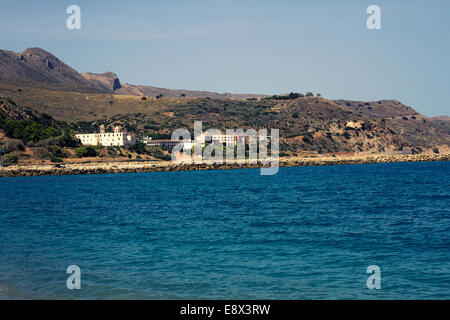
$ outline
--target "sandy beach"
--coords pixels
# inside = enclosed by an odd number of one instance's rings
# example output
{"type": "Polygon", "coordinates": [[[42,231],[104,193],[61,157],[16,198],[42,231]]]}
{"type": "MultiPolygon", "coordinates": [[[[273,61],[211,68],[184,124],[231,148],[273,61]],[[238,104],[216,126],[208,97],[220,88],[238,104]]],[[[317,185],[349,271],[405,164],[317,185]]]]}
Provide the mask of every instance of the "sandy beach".
{"type": "MultiPolygon", "coordinates": [[[[170,161],[136,161],[116,162],[110,161],[106,162],[92,161],[88,163],[66,163],[58,165],[56,164],[16,165],[5,166],[0,168],[0,177],[29,176],[62,175],[85,174],[122,173],[145,172],[186,171],[232,169],[255,168],[264,167],[260,164],[241,163],[229,164],[175,164],[170,161]]],[[[311,158],[280,158],[279,167],[333,165],[356,164],[381,163],[402,162],[446,161],[450,161],[450,154],[417,154],[415,155],[370,155],[348,156],[335,156],[311,158]]]]}

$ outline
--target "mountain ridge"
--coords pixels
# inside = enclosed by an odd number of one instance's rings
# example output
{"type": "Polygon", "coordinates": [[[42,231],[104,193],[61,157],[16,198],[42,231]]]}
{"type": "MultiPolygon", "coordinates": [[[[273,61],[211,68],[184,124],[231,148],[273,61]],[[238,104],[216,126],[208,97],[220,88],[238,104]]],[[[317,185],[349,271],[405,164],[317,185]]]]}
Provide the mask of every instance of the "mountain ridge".
{"type": "Polygon", "coordinates": [[[89,89],[112,94],[157,97],[177,97],[182,96],[238,99],[257,98],[263,97],[266,95],[252,94],[218,93],[214,92],[193,90],[161,88],[153,86],[137,85],[126,83],[121,83],[119,78],[114,72],[94,73],[90,72],[84,73],[80,73],[66,64],[49,52],[40,48],[34,47],[26,49],[22,52],[17,52],[6,50],[0,50],[0,80],[6,80],[31,84],[36,83],[51,85],[57,85],[81,89],[89,89]]]}

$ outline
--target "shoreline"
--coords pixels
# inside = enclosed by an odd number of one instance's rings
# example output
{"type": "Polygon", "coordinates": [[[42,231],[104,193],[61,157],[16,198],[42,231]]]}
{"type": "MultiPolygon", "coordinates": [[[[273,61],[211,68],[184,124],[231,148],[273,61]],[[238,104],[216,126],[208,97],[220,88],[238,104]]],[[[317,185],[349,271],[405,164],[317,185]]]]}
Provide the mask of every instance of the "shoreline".
{"type": "MultiPolygon", "coordinates": [[[[58,168],[56,164],[28,165],[11,165],[0,168],[0,177],[37,176],[64,175],[91,174],[124,173],[151,172],[186,171],[209,170],[242,169],[268,167],[267,165],[245,163],[223,164],[175,164],[170,161],[160,161],[156,162],[140,161],[118,162],[108,162],[72,163],[60,164],[63,166],[58,168]]],[[[349,156],[327,156],[315,158],[280,158],[279,167],[311,166],[334,165],[359,164],[409,162],[450,161],[450,154],[417,154],[415,155],[371,155],[349,156]]]]}

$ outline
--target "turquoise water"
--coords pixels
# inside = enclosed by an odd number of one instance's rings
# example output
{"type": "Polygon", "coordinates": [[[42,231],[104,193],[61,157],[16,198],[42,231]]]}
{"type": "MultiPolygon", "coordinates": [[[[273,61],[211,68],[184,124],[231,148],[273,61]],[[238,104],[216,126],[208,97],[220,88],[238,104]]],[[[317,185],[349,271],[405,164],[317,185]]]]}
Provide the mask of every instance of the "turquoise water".
{"type": "Polygon", "coordinates": [[[4,298],[183,299],[217,298],[234,299],[450,299],[450,162],[283,168],[274,176],[261,176],[258,169],[213,171],[70,176],[0,178],[0,297],[4,298]],[[81,268],[81,290],[67,290],[65,268],[74,264],[81,268]],[[381,290],[368,290],[366,285],[368,265],[378,265],[381,269],[381,290]]]}

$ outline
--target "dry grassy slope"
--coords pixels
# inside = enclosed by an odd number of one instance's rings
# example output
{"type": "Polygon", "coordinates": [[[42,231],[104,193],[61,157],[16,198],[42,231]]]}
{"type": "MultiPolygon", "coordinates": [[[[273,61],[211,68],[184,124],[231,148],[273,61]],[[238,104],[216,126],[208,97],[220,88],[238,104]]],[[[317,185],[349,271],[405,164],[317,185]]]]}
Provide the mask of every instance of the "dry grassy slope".
{"type": "Polygon", "coordinates": [[[178,89],[170,89],[151,86],[135,85],[126,83],[122,84],[116,74],[109,72],[101,74],[87,73],[81,75],[86,79],[97,86],[109,91],[113,91],[115,94],[126,95],[146,96],[147,97],[154,98],[158,96],[162,96],[166,98],[178,98],[184,96],[189,97],[202,98],[207,97],[217,99],[229,98],[230,99],[244,100],[250,98],[261,98],[265,95],[251,94],[242,94],[220,93],[213,92],[178,89]]]}
{"type": "Polygon", "coordinates": [[[96,86],[101,88],[109,92],[113,92],[121,88],[120,80],[119,79],[116,74],[115,74],[111,72],[107,72],[102,74],[88,73],[81,74],[82,77],[88,81],[96,86]]]}
{"type": "Polygon", "coordinates": [[[437,121],[450,122],[450,117],[448,116],[438,116],[430,118],[434,121],[437,121]]]}
{"type": "Polygon", "coordinates": [[[356,112],[375,118],[392,118],[392,119],[404,116],[413,116],[424,117],[417,112],[417,111],[410,107],[403,104],[398,101],[394,100],[384,100],[369,102],[358,101],[342,100],[334,100],[335,103],[348,108],[356,112]]]}
{"type": "Polygon", "coordinates": [[[207,97],[215,99],[220,99],[227,98],[231,99],[244,100],[248,98],[260,98],[265,97],[265,95],[253,94],[240,94],[224,93],[220,93],[205,91],[201,91],[178,89],[169,89],[150,86],[134,85],[127,84],[127,85],[140,91],[144,95],[154,97],[161,95],[164,97],[171,97],[175,98],[184,95],[188,97],[202,98],[207,97]]]}

